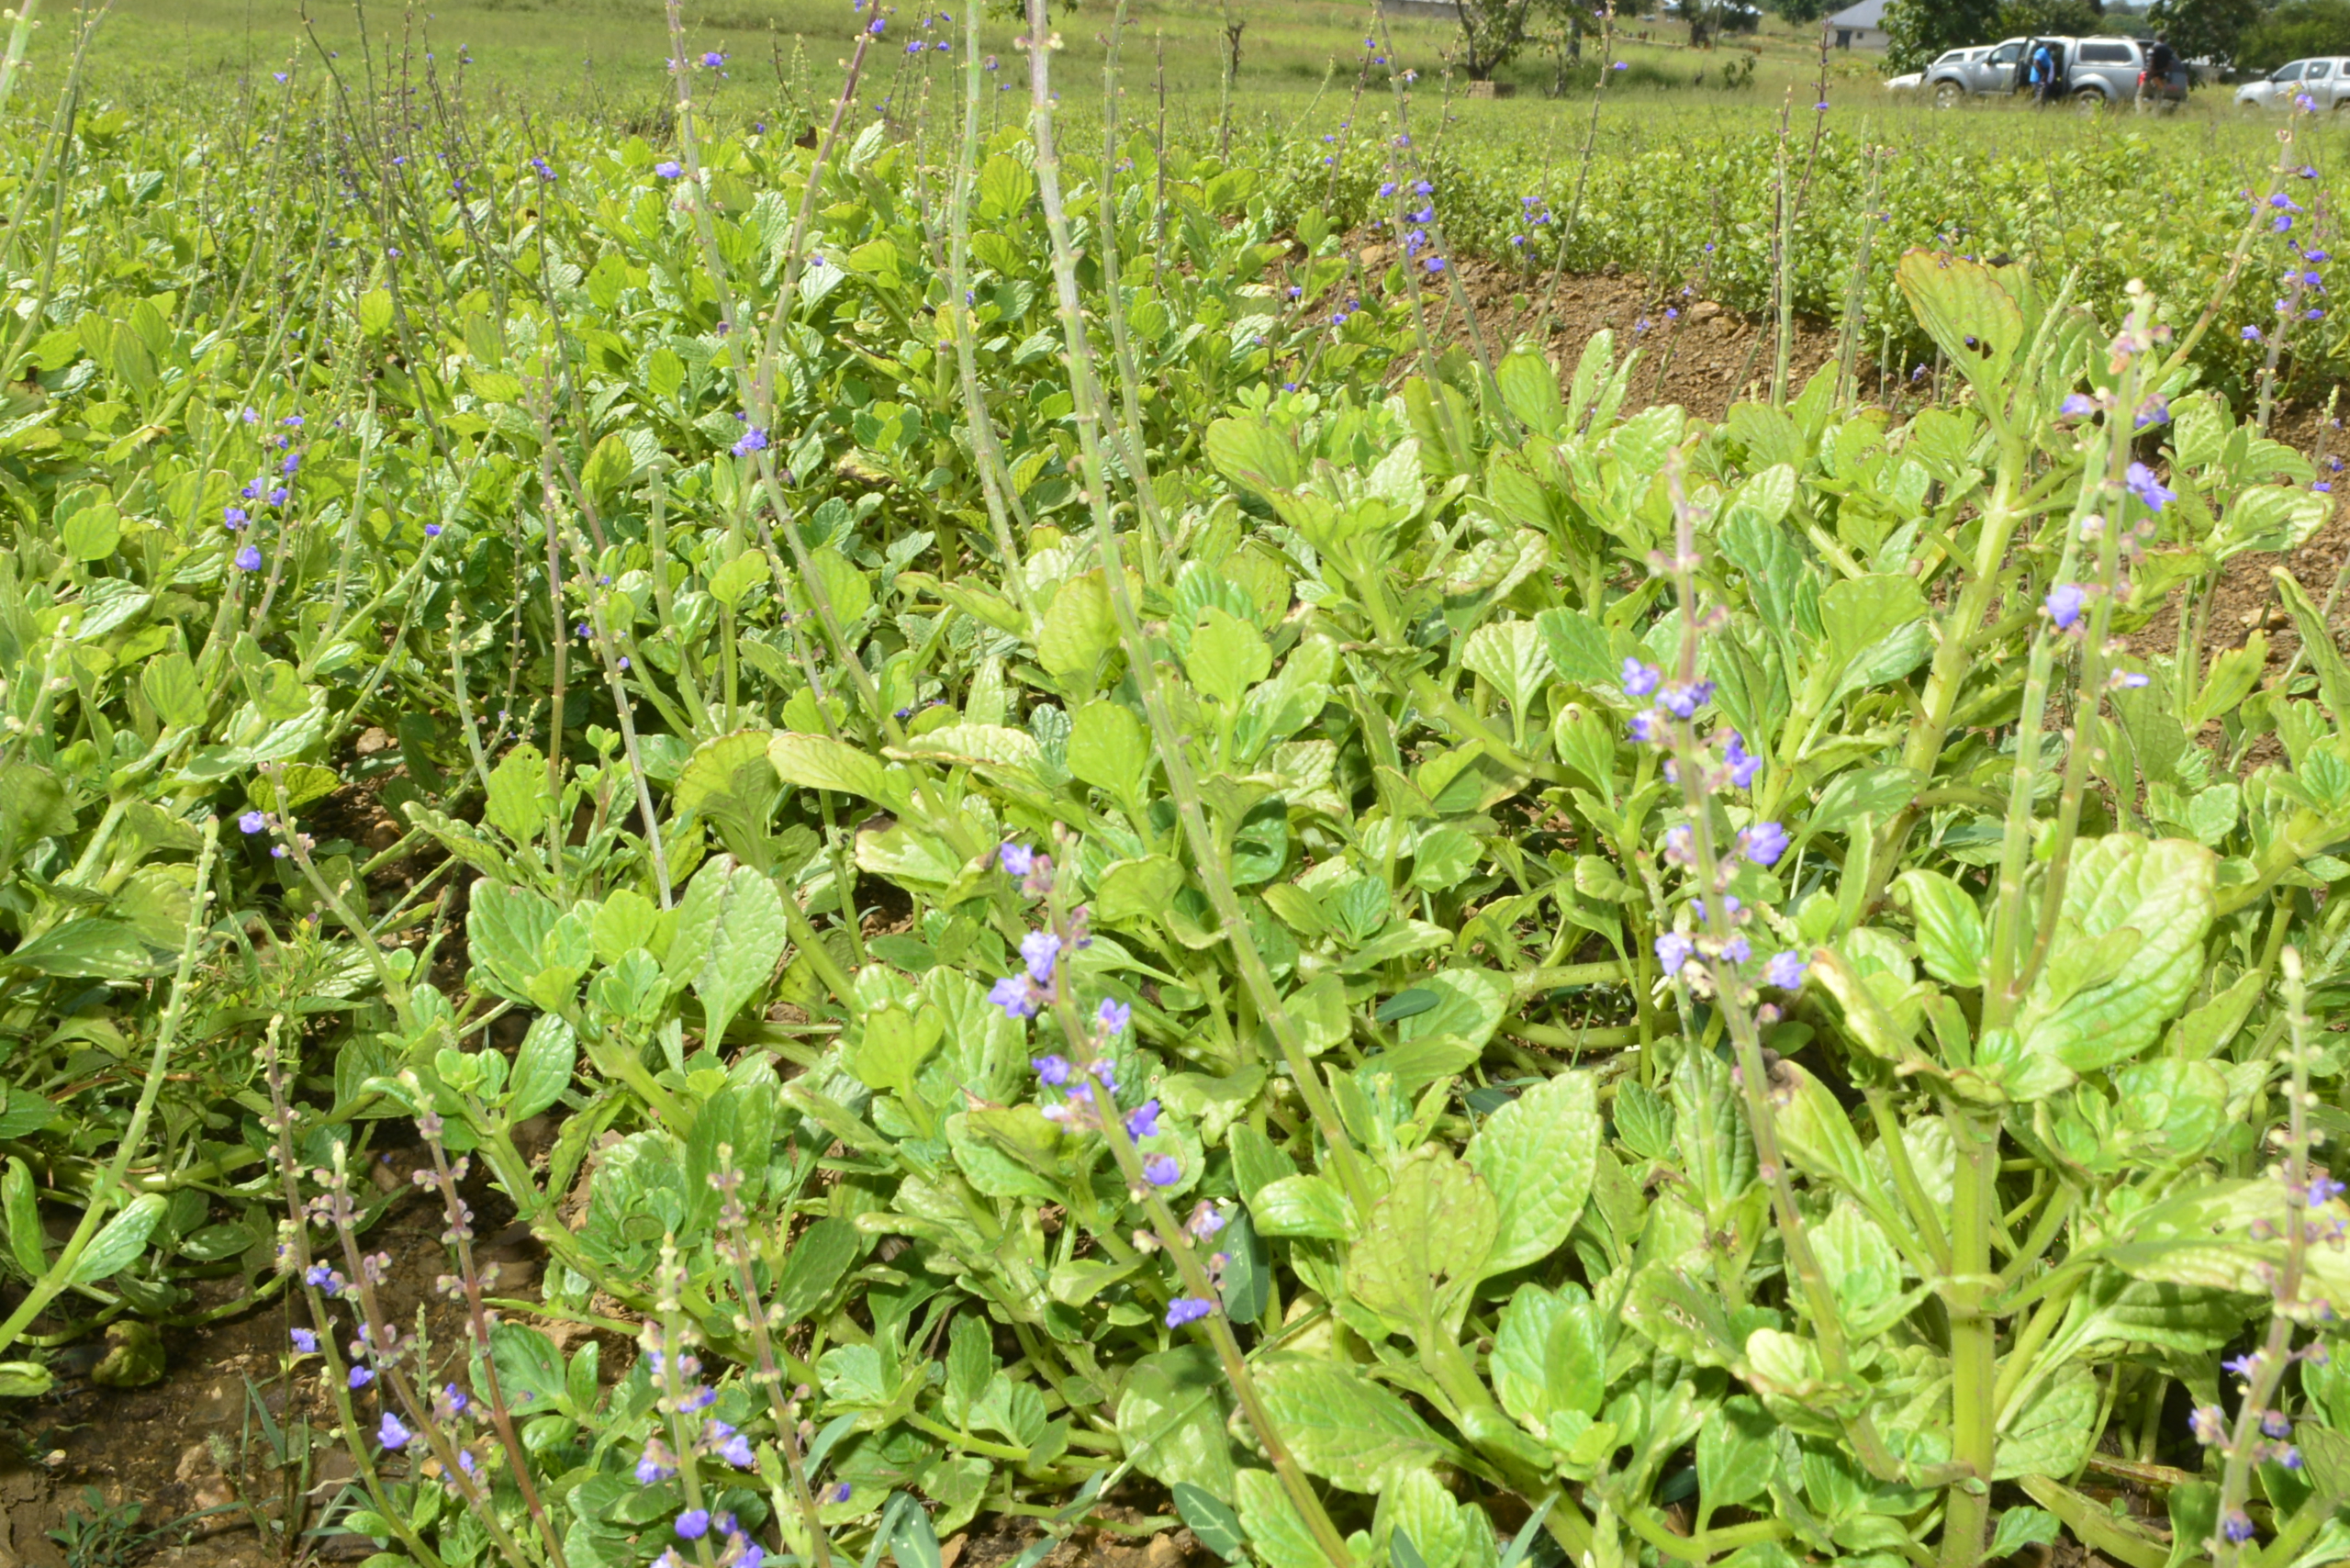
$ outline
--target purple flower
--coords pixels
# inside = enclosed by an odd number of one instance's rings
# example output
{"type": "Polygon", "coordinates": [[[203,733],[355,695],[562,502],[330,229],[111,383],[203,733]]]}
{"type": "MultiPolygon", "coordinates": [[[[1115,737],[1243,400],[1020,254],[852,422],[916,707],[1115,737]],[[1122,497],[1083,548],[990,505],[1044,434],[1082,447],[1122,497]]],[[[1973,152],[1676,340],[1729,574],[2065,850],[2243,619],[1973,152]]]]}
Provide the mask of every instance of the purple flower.
{"type": "Polygon", "coordinates": [[[2266,1436],[2274,1439],[2280,1439],[2289,1435],[2292,1428],[2290,1420],[2281,1411],[2270,1410],[2264,1413],[2261,1422],[2261,1429],[2266,1436]]]}
{"type": "Polygon", "coordinates": [[[1132,1013],[1131,1006],[1111,998],[1104,998],[1097,1010],[1097,1021],[1101,1028],[1107,1034],[1113,1036],[1124,1032],[1130,1025],[1132,1013]]]}
{"type": "Polygon", "coordinates": [[[390,1450],[401,1450],[415,1435],[403,1425],[394,1413],[387,1411],[383,1414],[378,1429],[378,1439],[384,1449],[390,1450]]]}
{"type": "Polygon", "coordinates": [[[884,18],[877,16],[871,22],[867,30],[871,36],[878,37],[885,31],[886,22],[884,18]]]}
{"type": "Polygon", "coordinates": [[[2060,585],[2046,596],[2042,605],[2056,627],[2061,630],[2070,630],[2078,620],[2085,601],[2084,591],[2075,584],[2060,585]]]}
{"type": "Polygon", "coordinates": [[[1016,1021],[1033,1017],[1037,1014],[1038,1004],[1032,989],[1024,977],[1013,976],[998,980],[989,991],[987,1001],[1003,1009],[1008,1017],[1016,1021]]]}
{"type": "Polygon", "coordinates": [[[263,563],[262,554],[256,546],[248,543],[238,550],[233,558],[235,566],[245,572],[256,572],[262,569],[263,563]]]}
{"type": "Polygon", "coordinates": [[[705,1508],[692,1508],[681,1513],[675,1522],[674,1529],[680,1538],[691,1540],[700,1540],[710,1529],[711,1513],[705,1508]]]}
{"type": "Polygon", "coordinates": [[[1005,872],[1017,878],[1024,878],[1030,875],[1034,866],[1035,851],[1025,845],[1007,841],[1001,846],[998,854],[999,862],[1005,872]]]}
{"type": "MultiPolygon", "coordinates": [[[[2242,1508],[2229,1511],[2221,1522],[2221,1530],[2229,1541],[2240,1544],[2252,1540],[2256,1532],[2253,1520],[2242,1508]]],[[[2306,106],[2311,101],[2305,95],[2296,101],[2306,106]]]]}
{"type": "Polygon", "coordinates": [[[2112,689],[2136,689],[2147,687],[2150,683],[2150,677],[2144,673],[2129,671],[2116,671],[2110,678],[2109,685],[2112,689]]]}
{"type": "Polygon", "coordinates": [[[1176,1328],[1205,1317],[1213,1311],[1213,1304],[1203,1298],[1181,1296],[1170,1303],[1165,1316],[1166,1326],[1170,1328],[1176,1328]]]}
{"type": "Polygon", "coordinates": [[[2094,400],[2086,395],[2076,393],[2067,396],[2060,406],[2060,414],[2066,417],[2080,417],[2094,413],[2096,407],[2094,400]]]}
{"type": "Polygon", "coordinates": [[[1793,991],[1801,987],[1807,966],[1796,951],[1784,949],[1766,960],[1762,978],[1763,984],[1776,989],[1793,991]]]}
{"type": "Polygon", "coordinates": [[[2346,1189],[2344,1183],[2333,1180],[2327,1174],[2321,1173],[2312,1177],[2308,1185],[2308,1202],[2313,1205],[2321,1205],[2343,1194],[2346,1189]]]}
{"type": "Polygon", "coordinates": [[[1725,756],[1732,783],[1736,788],[1748,789],[1762,766],[1762,759],[1746,751],[1740,734],[1733,730],[1729,735],[1725,756]]]}
{"type": "Polygon", "coordinates": [[[1627,657],[1623,663],[1619,683],[1628,695],[1643,698],[1655,691],[1662,681],[1662,671],[1657,666],[1646,664],[1634,657],[1627,657]]]}
{"type": "Polygon", "coordinates": [[[2149,511],[2158,513],[2164,507],[2176,498],[2176,492],[2162,486],[2150,468],[2140,463],[2132,463],[2128,467],[2125,478],[2126,486],[2146,507],[2149,511]]]}
{"type": "Polygon", "coordinates": [[[438,523],[427,523],[422,531],[427,538],[438,538],[443,531],[442,525],[438,523]]]}
{"type": "Polygon", "coordinates": [[[1721,957],[1732,964],[1744,964],[1751,956],[1751,945],[1743,935],[1733,935],[1722,945],[1721,957]]]}
{"type": "Polygon", "coordinates": [[[1788,850],[1790,840],[1781,824],[1775,822],[1763,822],[1742,828],[1738,836],[1739,849],[1753,863],[1766,867],[1774,864],[1788,850]]]}
{"type": "Polygon", "coordinates": [[[1056,961],[1062,946],[1061,939],[1051,931],[1038,930],[1031,933],[1021,940],[1020,949],[1030,977],[1039,987],[1052,982],[1056,961]]]}
{"type": "Polygon", "coordinates": [[[654,171],[658,177],[665,179],[675,179],[680,177],[683,173],[681,165],[674,160],[665,160],[655,164],[654,171]]]}
{"type": "Polygon", "coordinates": [[[728,58],[723,52],[713,50],[705,53],[701,58],[701,63],[704,67],[714,70],[722,67],[728,58]]]}
{"type": "Polygon", "coordinates": [[[1427,257],[1423,264],[1430,274],[1443,273],[1447,264],[1443,257],[1437,256],[1427,257]]]}
{"type": "MultiPolygon", "coordinates": [[[[238,825],[241,833],[250,835],[264,832],[267,826],[267,819],[264,813],[258,810],[249,810],[238,818],[238,825]]],[[[314,1276],[321,1274],[325,1265],[315,1265],[309,1272],[314,1276]]],[[[324,1283],[323,1279],[313,1277],[308,1282],[315,1285],[324,1283]]]]}
{"type": "Polygon", "coordinates": [[[765,450],[768,443],[767,433],[763,428],[750,428],[733,446],[733,454],[739,457],[746,457],[758,451],[765,450]]]}
{"type": "MultiPolygon", "coordinates": [[[[1056,1054],[1032,1059],[1032,1066],[1045,1084],[1058,1087],[1068,1083],[1071,1071],[1071,1065],[1064,1057],[1056,1054]]],[[[999,984],[1014,983],[1007,981],[999,984]]]]}
{"type": "Polygon", "coordinates": [[[852,1483],[843,1482],[829,1489],[826,1495],[829,1502],[835,1504],[845,1504],[850,1500],[853,1489],[852,1483]]]}
{"type": "Polygon", "coordinates": [[[649,1439],[634,1468],[634,1474],[640,1484],[651,1486],[673,1477],[677,1473],[677,1467],[667,1450],[658,1439],[649,1439]]]}
{"type": "Polygon", "coordinates": [[[274,508],[283,508],[291,494],[285,487],[272,488],[267,496],[268,504],[274,508]]]}
{"type": "Polygon", "coordinates": [[[308,1328],[296,1327],[289,1331],[290,1339],[296,1350],[303,1354],[313,1354],[318,1352],[319,1343],[316,1333],[308,1328]]]}
{"type": "Polygon", "coordinates": [[[1149,1099],[1128,1114],[1125,1120],[1125,1126],[1130,1137],[1139,1139],[1152,1137],[1158,1131],[1158,1119],[1160,1114],[1160,1103],[1156,1097],[1149,1099]]]}
{"type": "Polygon", "coordinates": [[[736,1469],[748,1470],[755,1467],[755,1458],[747,1440],[740,1432],[725,1422],[711,1419],[705,1426],[704,1439],[714,1453],[736,1469]]]}
{"type": "Polygon", "coordinates": [[[251,500],[260,500],[264,493],[265,480],[257,477],[241,489],[241,494],[244,498],[251,500]]]}
{"type": "Polygon", "coordinates": [[[1654,946],[1661,967],[1667,975],[1677,973],[1689,960],[1695,950],[1693,942],[1684,935],[1675,932],[1662,935],[1656,938],[1654,946]]]}
{"type": "Polygon", "coordinates": [[[2225,1440],[2225,1413],[2217,1406],[2203,1406],[2196,1408],[2190,1415],[2190,1430],[2199,1443],[2209,1447],[2225,1440]]]}
{"type": "Polygon", "coordinates": [[[1662,689],[1658,700],[1662,706],[1677,717],[1685,720],[1690,718],[1709,700],[1714,683],[1707,681],[1699,681],[1689,685],[1673,684],[1662,689]]]}
{"type": "Polygon", "coordinates": [[[296,452],[288,452],[281,464],[281,474],[286,476],[292,476],[299,468],[302,454],[296,452]]]}
{"type": "Polygon", "coordinates": [[[232,531],[239,529],[245,525],[249,520],[249,516],[245,510],[232,505],[224,508],[224,526],[232,531]]]}
{"type": "Polygon", "coordinates": [[[1114,1064],[1104,1057],[1091,1063],[1089,1070],[1093,1078],[1104,1087],[1113,1092],[1117,1090],[1114,1064]]]}
{"type": "Polygon", "coordinates": [[[363,1389],[372,1383],[375,1375],[372,1370],[363,1365],[352,1365],[347,1372],[347,1385],[353,1390],[363,1389]]]}
{"type": "Polygon", "coordinates": [[[1669,744],[1671,738],[1660,711],[1652,709],[1634,714],[1628,725],[1628,732],[1635,740],[1661,746],[1669,744]]]}
{"type": "Polygon", "coordinates": [[[1180,1164],[1170,1156],[1162,1154],[1154,1156],[1144,1161],[1142,1170],[1146,1181],[1154,1187],[1168,1187],[1176,1184],[1181,1179],[1180,1164]]]}
{"type": "Polygon", "coordinates": [[[2250,1380],[2258,1363],[2258,1351],[2243,1353],[2222,1361],[2222,1369],[2240,1378],[2250,1380]]]}
{"type": "Polygon", "coordinates": [[[1382,183],[1379,188],[1378,195],[1381,198],[1392,197],[1397,188],[1396,182],[1390,181],[1382,183]]]}

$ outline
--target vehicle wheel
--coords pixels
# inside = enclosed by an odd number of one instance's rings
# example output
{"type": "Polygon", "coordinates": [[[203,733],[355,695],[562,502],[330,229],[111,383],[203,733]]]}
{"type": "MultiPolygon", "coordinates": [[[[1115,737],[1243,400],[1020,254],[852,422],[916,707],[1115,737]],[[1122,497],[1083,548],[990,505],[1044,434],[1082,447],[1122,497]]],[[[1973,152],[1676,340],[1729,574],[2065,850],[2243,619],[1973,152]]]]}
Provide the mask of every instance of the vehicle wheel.
{"type": "Polygon", "coordinates": [[[2072,97],[2073,106],[2076,113],[2091,117],[2100,113],[2107,107],[2107,96],[2101,90],[2092,87],[2086,87],[2076,91],[2072,97]]]}
{"type": "Polygon", "coordinates": [[[1932,104],[1939,109],[1950,109],[1957,107],[1966,95],[1959,83],[1945,80],[1934,85],[1932,104]]]}

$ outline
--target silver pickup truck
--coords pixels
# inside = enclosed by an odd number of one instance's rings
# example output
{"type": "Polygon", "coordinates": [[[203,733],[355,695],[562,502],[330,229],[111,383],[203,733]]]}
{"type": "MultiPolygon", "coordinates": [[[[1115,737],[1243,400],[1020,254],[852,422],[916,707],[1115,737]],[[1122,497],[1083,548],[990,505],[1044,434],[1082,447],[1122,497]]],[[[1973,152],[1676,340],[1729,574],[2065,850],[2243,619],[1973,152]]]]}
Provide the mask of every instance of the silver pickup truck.
{"type": "MultiPolygon", "coordinates": [[[[2126,38],[2010,38],[1969,62],[1939,61],[1930,69],[1923,89],[1936,107],[1953,107],[1968,97],[2007,95],[2027,89],[2029,55],[2036,45],[2045,44],[2055,58],[2056,76],[2066,96],[2080,109],[2096,109],[2137,100],[2148,47],[2146,40],[2126,38]]],[[[2166,102],[2185,96],[2187,73],[2179,66],[2169,82],[2155,84],[2155,95],[2166,102]]]]}

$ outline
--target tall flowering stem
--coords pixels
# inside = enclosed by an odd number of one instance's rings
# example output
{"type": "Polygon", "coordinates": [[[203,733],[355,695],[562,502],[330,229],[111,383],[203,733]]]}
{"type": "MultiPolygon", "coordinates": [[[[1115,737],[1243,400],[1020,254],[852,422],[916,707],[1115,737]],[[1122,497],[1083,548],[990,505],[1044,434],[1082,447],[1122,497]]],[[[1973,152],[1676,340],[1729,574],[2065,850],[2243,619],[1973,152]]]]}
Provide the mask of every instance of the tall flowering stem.
{"type": "Polygon", "coordinates": [[[440,1116],[428,1111],[417,1120],[431,1159],[431,1170],[419,1170],[412,1178],[419,1188],[437,1191],[450,1225],[442,1238],[455,1251],[459,1272],[442,1284],[463,1294],[484,1405],[506,1454],[520,1496],[556,1568],[568,1568],[560,1535],[532,1481],[528,1453],[513,1425],[509,1404],[497,1372],[491,1332],[492,1316],[484,1302],[480,1272],[474,1260],[472,1215],[457,1186],[467,1171],[463,1157],[453,1166],[442,1137],[442,1126],[440,1116]]]}
{"type": "Polygon", "coordinates": [[[804,1464],[800,1414],[796,1399],[787,1397],[774,1332],[780,1326],[777,1308],[762,1305],[752,1264],[754,1254],[746,1212],[738,1195],[744,1174],[734,1167],[732,1145],[720,1145],[720,1170],[710,1180],[722,1197],[716,1254],[731,1270],[743,1309],[734,1321],[737,1329],[750,1336],[754,1357],[749,1381],[765,1389],[798,1507],[811,1540],[807,1555],[813,1568],[832,1568],[830,1544],[804,1464]]]}
{"type": "MultiPolygon", "coordinates": [[[[2308,1246],[2318,1229],[2308,1215],[2313,1198],[2332,1199],[2344,1190],[2328,1176],[2311,1177],[2307,1110],[2315,1099],[2309,1088],[2309,1069],[2314,1058],[2301,958],[2298,948],[2287,946],[2281,963],[2291,1039],[2288,1114],[2281,1170],[2285,1202],[2285,1260],[2273,1283],[2276,1305],[2266,1336],[2255,1353],[2226,1363],[2246,1384],[2225,1454],[2217,1535],[2207,1544],[2214,1568],[2235,1568],[2243,1545],[2254,1538],[2255,1528],[2245,1509],[2255,1463],[2267,1460],[2298,1469],[2301,1458],[2289,1443],[2290,1423],[2273,1404],[2287,1371],[2295,1360],[2290,1344],[2297,1323],[2333,1317],[2328,1303],[2301,1301],[2308,1246]]],[[[2218,1412],[2197,1412],[2197,1435],[2207,1436],[2216,1428],[2218,1412]]],[[[2322,1344],[2312,1344],[2311,1352],[2322,1356],[2322,1344]]]]}
{"type": "Polygon", "coordinates": [[[295,1331],[295,1348],[306,1354],[314,1345],[325,1366],[322,1383],[334,1407],[355,1471],[376,1512],[390,1523],[397,1540],[420,1562],[436,1568],[441,1562],[389,1495],[375,1457],[363,1439],[347,1366],[336,1341],[336,1327],[320,1281],[330,1272],[319,1263],[311,1249],[300,1186],[300,1165],[292,1137],[297,1116],[288,1101],[281,1046],[285,1018],[278,1014],[267,1024],[263,1054],[264,1075],[272,1107],[268,1125],[273,1139],[272,1148],[289,1217],[281,1226],[281,1252],[295,1287],[305,1297],[312,1327],[295,1331]]]}
{"type": "MultiPolygon", "coordinates": [[[[990,999],[1015,1017],[1047,1012],[1059,1028],[1069,1056],[1039,1058],[1037,1068],[1047,1086],[1067,1087],[1067,1098],[1046,1113],[1071,1134],[1100,1133],[1126,1186],[1129,1199],[1143,1208],[1150,1229],[1136,1236],[1133,1248],[1115,1233],[1115,1215],[1088,1218],[1103,1249],[1123,1260],[1137,1250],[1163,1250],[1174,1268],[1183,1294],[1169,1304],[1165,1320],[1170,1329],[1196,1323],[1205,1335],[1244,1414],[1302,1519],[1335,1568],[1347,1568],[1351,1560],[1343,1539],[1291,1452],[1254,1380],[1221,1303],[1222,1256],[1207,1245],[1223,1221],[1198,1216],[1189,1225],[1178,1219],[1159,1190],[1181,1178],[1171,1156],[1143,1157],[1136,1143],[1157,1120],[1157,1102],[1122,1114],[1114,1099],[1115,1077],[1105,1050],[1132,1020],[1123,1004],[1106,1002],[1089,1021],[1069,983],[1070,958],[1087,943],[1087,911],[1070,908],[1049,856],[1008,845],[1002,853],[1005,869],[1020,877],[1025,891],[1044,898],[1047,924],[1021,944],[1027,972],[1001,982],[990,999]]],[[[1071,1195],[1082,1194],[1091,1182],[1081,1170],[1071,1195]]],[[[1064,852],[1073,846],[1064,828],[1056,840],[1064,852]]]]}
{"type": "MultiPolygon", "coordinates": [[[[1666,858],[1678,861],[1699,889],[1699,941],[1678,933],[1659,935],[1656,955],[1674,984],[1711,993],[1737,1053],[1737,1080],[1793,1281],[1803,1294],[1823,1371],[1833,1383],[1849,1383],[1852,1366],[1841,1317],[1796,1201],[1796,1186],[1781,1147],[1760,1025],[1777,1016],[1748,971],[1754,959],[1729,889],[1734,865],[1716,835],[1712,792],[1742,778],[1751,780],[1760,766],[1734,734],[1721,753],[1695,729],[1712,687],[1699,677],[1699,641],[1714,620],[1700,607],[1696,583],[1696,510],[1686,497],[1677,458],[1665,476],[1673,498],[1673,555],[1652,558],[1652,568],[1673,578],[1684,627],[1673,678],[1667,685],[1653,667],[1628,667],[1627,689],[1657,693],[1657,706],[1636,720],[1637,736],[1672,750],[1684,818],[1666,841],[1666,858]]],[[[1902,1473],[1865,1412],[1847,1422],[1847,1437],[1870,1473],[1891,1480],[1902,1473]]],[[[1754,821],[1739,833],[1731,853],[1767,866],[1786,852],[1786,833],[1775,823],[1754,821]]],[[[1789,991],[1803,982],[1803,963],[1790,951],[1759,966],[1762,984],[1789,991]]]]}

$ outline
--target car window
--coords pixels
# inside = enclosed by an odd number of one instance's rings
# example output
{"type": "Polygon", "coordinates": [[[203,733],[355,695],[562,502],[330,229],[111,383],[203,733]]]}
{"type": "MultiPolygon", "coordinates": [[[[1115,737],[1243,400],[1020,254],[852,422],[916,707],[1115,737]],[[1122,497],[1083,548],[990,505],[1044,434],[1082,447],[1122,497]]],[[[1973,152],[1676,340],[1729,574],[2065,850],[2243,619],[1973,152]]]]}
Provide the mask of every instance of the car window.
{"type": "Polygon", "coordinates": [[[2332,62],[2327,61],[2316,61],[2309,63],[2304,73],[2304,80],[2316,80],[2329,77],[2332,70],[2332,62]]]}
{"type": "Polygon", "coordinates": [[[2021,51],[2022,45],[2019,43],[2002,45],[1988,57],[1988,64],[2010,64],[2017,61],[2021,51]]]}
{"type": "Polygon", "coordinates": [[[2300,80],[2304,62],[2296,62],[2278,68],[2268,80],[2277,83],[2282,83],[2300,80]]]}
{"type": "Polygon", "coordinates": [[[2103,43],[2088,42],[2079,46],[2078,58],[2083,64],[2127,63],[2132,58],[2131,47],[2125,43],[2103,43]]]}

